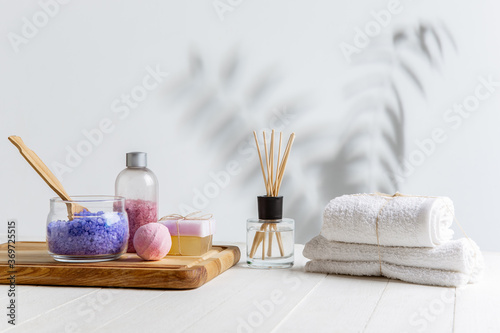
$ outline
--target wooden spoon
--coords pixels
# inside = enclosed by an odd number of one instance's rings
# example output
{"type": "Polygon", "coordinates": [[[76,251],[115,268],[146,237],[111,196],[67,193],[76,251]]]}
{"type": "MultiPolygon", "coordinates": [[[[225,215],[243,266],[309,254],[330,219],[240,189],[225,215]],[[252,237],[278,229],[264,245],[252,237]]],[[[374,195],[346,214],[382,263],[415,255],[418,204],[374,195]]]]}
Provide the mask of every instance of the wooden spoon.
{"type": "MultiPolygon", "coordinates": [[[[63,186],[60,182],[37,155],[30,149],[26,146],[22,139],[18,136],[11,136],[7,138],[19,149],[19,151],[21,154],[32,167],[40,176],[47,184],[51,189],[55,191],[60,198],[65,201],[72,201],[71,197],[68,195],[63,186]]],[[[88,209],[82,206],[77,203],[73,202],[74,203],[67,203],[68,212],[68,216],[71,221],[73,218],[74,214],[79,213],[83,211],[88,211],[88,209]]]]}

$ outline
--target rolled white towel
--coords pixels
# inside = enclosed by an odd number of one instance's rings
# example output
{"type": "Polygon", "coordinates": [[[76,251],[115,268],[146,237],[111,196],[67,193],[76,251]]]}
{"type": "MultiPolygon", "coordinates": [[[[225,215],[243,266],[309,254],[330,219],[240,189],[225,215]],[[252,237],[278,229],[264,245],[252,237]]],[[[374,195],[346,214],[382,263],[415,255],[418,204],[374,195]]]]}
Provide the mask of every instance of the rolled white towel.
{"type": "MultiPolygon", "coordinates": [[[[382,272],[383,276],[408,282],[420,284],[441,286],[448,287],[460,287],[472,282],[469,275],[459,272],[413,267],[383,263],[382,266],[382,272]]],[[[380,276],[380,268],[378,262],[347,262],[328,260],[313,260],[306,263],[305,271],[314,272],[340,274],[362,276],[380,276]]]]}
{"type": "MultiPolygon", "coordinates": [[[[480,250],[476,243],[470,239],[462,238],[457,240],[453,240],[441,245],[432,248],[416,247],[392,247],[380,246],[380,260],[385,264],[419,268],[423,268],[461,273],[469,277],[471,283],[477,281],[482,274],[484,267],[484,260],[480,250]]],[[[368,267],[374,267],[373,262],[379,271],[379,248],[377,245],[359,244],[329,241],[320,235],[315,237],[306,244],[303,251],[303,255],[309,259],[322,261],[351,262],[369,262],[368,267]]]]}
{"type": "Polygon", "coordinates": [[[321,234],[328,240],[353,243],[377,244],[376,220],[378,215],[378,226],[379,244],[386,246],[431,247],[444,243],[452,238],[453,232],[450,228],[453,221],[453,215],[454,209],[452,201],[446,197],[431,198],[399,196],[393,198],[367,194],[359,195],[345,195],[331,200],[324,210],[323,223],[321,234]]]}

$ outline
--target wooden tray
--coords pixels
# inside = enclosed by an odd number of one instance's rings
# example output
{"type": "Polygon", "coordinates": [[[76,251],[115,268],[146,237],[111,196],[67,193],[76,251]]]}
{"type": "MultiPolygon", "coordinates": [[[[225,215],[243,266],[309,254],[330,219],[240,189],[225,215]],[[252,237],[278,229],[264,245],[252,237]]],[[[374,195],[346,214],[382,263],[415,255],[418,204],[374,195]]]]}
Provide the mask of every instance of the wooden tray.
{"type": "MultiPolygon", "coordinates": [[[[238,246],[213,246],[212,250],[200,257],[190,256],[169,256],[159,261],[144,261],[135,254],[126,253],[119,260],[94,263],[64,263],[55,261],[49,256],[45,242],[16,242],[15,247],[16,256],[15,265],[15,274],[16,284],[71,286],[118,287],[145,288],[178,289],[190,289],[197,288],[214,278],[237,263],[240,258],[240,252],[238,246]]],[[[0,284],[10,284],[8,278],[11,273],[7,263],[7,244],[0,244],[0,284]]]]}

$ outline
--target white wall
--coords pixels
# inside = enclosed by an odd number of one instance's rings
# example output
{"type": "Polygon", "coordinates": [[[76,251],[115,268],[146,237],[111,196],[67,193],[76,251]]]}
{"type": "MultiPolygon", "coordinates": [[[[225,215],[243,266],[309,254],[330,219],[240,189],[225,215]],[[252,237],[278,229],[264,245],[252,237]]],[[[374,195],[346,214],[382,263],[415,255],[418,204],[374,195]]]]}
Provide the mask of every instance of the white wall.
{"type": "MultiPolygon", "coordinates": [[[[218,195],[209,199],[203,211],[213,213],[218,221],[217,240],[245,241],[245,219],[256,215],[256,195],[263,194],[263,184],[251,141],[251,130],[283,125],[285,133],[297,132],[283,191],[288,215],[297,219],[298,241],[303,242],[319,232],[321,210],[333,196],[356,191],[391,190],[424,195],[447,195],[455,201],[456,215],[468,234],[486,250],[500,251],[496,238],[500,229],[495,209],[499,196],[496,188],[500,183],[498,150],[500,89],[492,93],[455,129],[443,118],[447,109],[474,93],[480,76],[500,81],[498,35],[500,23],[497,17],[499,6],[493,1],[401,1],[402,10],[350,65],[338,47],[343,42],[353,43],[354,27],[362,27],[373,19],[370,12],[387,8],[388,1],[335,2],[331,1],[243,1],[220,19],[211,1],[121,1],[101,3],[75,0],[61,6],[45,25],[15,48],[8,38],[22,33],[25,18],[33,22],[33,16],[43,19],[38,1],[0,1],[0,147],[2,154],[0,221],[17,218],[20,239],[43,239],[50,198],[53,194],[7,140],[8,135],[17,134],[54,170],[56,163],[66,164],[67,148],[75,149],[87,139],[82,132],[97,128],[104,118],[110,120],[113,130],[69,171],[62,174],[63,184],[71,194],[112,194],[115,177],[124,166],[124,153],[137,150],[148,152],[150,167],[160,180],[160,214],[178,213],[182,205],[193,206],[194,192],[212,181],[210,174],[224,170],[229,161],[236,161],[240,168],[218,195]],[[398,161],[394,151],[388,151],[381,134],[394,135],[383,106],[386,101],[394,102],[389,83],[394,83],[404,99],[404,142],[398,141],[407,160],[419,148],[415,142],[430,138],[433,128],[442,128],[447,138],[395,187],[381,161],[398,161]],[[413,28],[419,21],[437,28],[441,33],[443,53],[431,64],[411,46],[395,49],[391,37],[396,30],[413,28]],[[155,67],[170,74],[127,114],[112,108],[113,102],[142,84],[143,78],[155,67]],[[399,68],[400,59],[407,59],[424,87],[424,96],[399,68]],[[449,29],[458,49],[444,34],[441,23],[449,29]],[[357,103],[365,103],[361,117],[355,112],[357,103]],[[282,123],[275,123],[275,114],[286,112],[282,123]],[[354,90],[364,95],[348,95],[354,90]]],[[[433,55],[438,55],[434,42],[433,55]]]]}

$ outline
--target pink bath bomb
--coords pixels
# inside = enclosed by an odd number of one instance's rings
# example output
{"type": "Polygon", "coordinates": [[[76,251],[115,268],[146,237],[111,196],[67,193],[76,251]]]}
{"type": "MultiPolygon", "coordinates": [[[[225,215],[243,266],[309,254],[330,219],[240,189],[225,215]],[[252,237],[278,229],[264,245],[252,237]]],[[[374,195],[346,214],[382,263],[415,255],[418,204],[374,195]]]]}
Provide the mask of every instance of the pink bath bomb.
{"type": "Polygon", "coordinates": [[[167,255],[172,245],[169,229],[165,226],[159,223],[150,223],[140,227],[135,233],[133,240],[133,244],[137,254],[144,260],[160,260],[167,255]]]}

